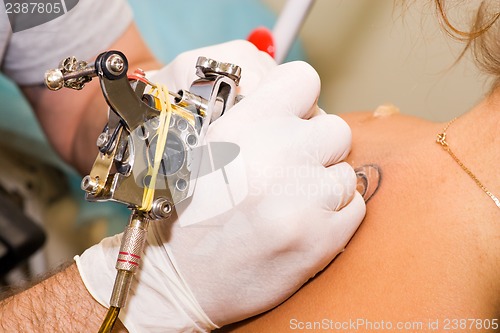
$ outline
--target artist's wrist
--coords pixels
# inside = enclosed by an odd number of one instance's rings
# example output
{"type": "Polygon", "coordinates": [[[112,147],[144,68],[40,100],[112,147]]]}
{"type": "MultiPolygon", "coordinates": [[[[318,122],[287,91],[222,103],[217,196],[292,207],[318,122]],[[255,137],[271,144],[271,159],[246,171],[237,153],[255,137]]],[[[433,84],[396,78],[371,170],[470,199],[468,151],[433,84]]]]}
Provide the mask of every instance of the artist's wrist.
{"type": "MultiPolygon", "coordinates": [[[[106,308],[96,302],[86,289],[79,275],[76,265],[72,264],[42,281],[23,291],[0,301],[0,327],[2,331],[10,332],[19,331],[97,331],[106,313],[106,308]]],[[[126,332],[121,323],[117,323],[114,332],[126,332]]]]}
{"type": "MultiPolygon", "coordinates": [[[[207,332],[217,326],[208,324],[209,320],[200,308],[184,281],[180,280],[173,262],[162,245],[165,241],[162,237],[166,235],[159,235],[155,227],[148,232],[146,249],[143,254],[139,270],[134,276],[133,286],[127,298],[126,306],[120,310],[119,317],[123,324],[131,332],[142,332],[149,331],[153,327],[158,331],[207,332]]],[[[83,285],[96,303],[104,307],[108,307],[110,303],[109,298],[111,294],[116,276],[115,264],[121,241],[123,235],[119,234],[104,239],[98,244],[88,249],[81,255],[74,258],[77,266],[79,275],[83,285]]]]}
{"type": "MultiPolygon", "coordinates": [[[[75,285],[75,295],[79,295],[81,299],[84,299],[83,314],[77,311],[73,316],[80,316],[79,321],[85,325],[87,321],[88,317],[84,316],[86,311],[88,316],[92,316],[92,332],[95,324],[95,332],[100,327],[108,309],[97,302],[88,291],[82,281],[78,270],[74,262],[68,269],[68,275],[70,275],[70,281],[73,281],[75,285]]],[[[117,320],[112,331],[114,333],[127,333],[128,331],[123,325],[120,320],[117,320]]],[[[86,326],[83,326],[79,329],[88,329],[86,326]]]]}

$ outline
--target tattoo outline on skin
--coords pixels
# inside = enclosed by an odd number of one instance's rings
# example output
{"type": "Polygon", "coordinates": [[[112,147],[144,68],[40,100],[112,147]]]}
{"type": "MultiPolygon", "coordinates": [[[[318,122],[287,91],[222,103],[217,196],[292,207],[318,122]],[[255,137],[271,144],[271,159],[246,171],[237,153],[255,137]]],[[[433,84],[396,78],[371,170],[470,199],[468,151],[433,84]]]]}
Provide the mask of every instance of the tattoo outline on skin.
{"type": "Polygon", "coordinates": [[[366,203],[368,202],[378,190],[382,179],[382,173],[381,169],[378,165],[374,164],[367,164],[354,168],[357,179],[357,185],[356,189],[363,197],[366,203]]]}

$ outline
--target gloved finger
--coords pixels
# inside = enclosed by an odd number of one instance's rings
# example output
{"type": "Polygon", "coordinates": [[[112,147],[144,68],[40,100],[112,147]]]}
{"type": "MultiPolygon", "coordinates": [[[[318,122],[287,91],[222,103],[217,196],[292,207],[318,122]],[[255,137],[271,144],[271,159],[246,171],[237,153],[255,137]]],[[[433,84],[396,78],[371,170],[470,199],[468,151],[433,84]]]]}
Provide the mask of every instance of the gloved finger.
{"type": "Polygon", "coordinates": [[[353,199],[343,208],[337,212],[333,212],[328,223],[329,230],[324,233],[329,236],[329,240],[326,241],[330,246],[333,255],[335,255],[343,250],[348,242],[354,234],[361,223],[366,213],[366,205],[361,195],[356,191],[353,199]]]}
{"type": "Polygon", "coordinates": [[[340,162],[325,169],[325,175],[324,184],[321,185],[325,189],[323,199],[327,208],[333,211],[339,211],[350,203],[356,191],[357,180],[356,175],[352,167],[347,162],[340,162]]]}
{"type": "Polygon", "coordinates": [[[251,96],[247,96],[241,103],[253,103],[252,109],[245,112],[252,112],[253,116],[258,117],[267,117],[273,115],[291,115],[306,119],[310,118],[315,112],[316,102],[318,98],[320,90],[320,80],[316,71],[307,63],[300,61],[296,61],[280,65],[275,68],[262,80],[260,85],[251,96]]]}
{"type": "Polygon", "coordinates": [[[350,150],[352,137],[350,128],[346,122],[338,116],[329,114],[314,117],[304,122],[309,129],[303,132],[303,139],[306,144],[306,148],[320,163],[326,167],[341,161],[347,156],[350,150]]]}
{"type": "Polygon", "coordinates": [[[242,40],[233,41],[212,46],[197,49],[181,53],[168,65],[153,76],[152,81],[167,84],[170,90],[188,89],[192,82],[197,78],[195,68],[198,57],[203,56],[221,62],[231,63],[240,66],[242,70],[242,74],[239,86],[240,88],[239,94],[247,94],[252,92],[258,85],[260,81],[270,70],[276,66],[275,62],[268,54],[257,49],[252,43],[242,40]]]}
{"type": "Polygon", "coordinates": [[[327,114],[324,110],[317,105],[314,108],[314,109],[311,115],[311,118],[318,116],[325,115],[327,114]]]}

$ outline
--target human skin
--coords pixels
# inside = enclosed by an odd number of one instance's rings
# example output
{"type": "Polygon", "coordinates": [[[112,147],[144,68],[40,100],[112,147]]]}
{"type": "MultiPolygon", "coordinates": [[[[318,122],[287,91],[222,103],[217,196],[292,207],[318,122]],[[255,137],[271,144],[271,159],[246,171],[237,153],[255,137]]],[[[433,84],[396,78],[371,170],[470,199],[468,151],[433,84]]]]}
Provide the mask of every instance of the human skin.
{"type": "MultiPolygon", "coordinates": [[[[376,164],[383,174],[380,186],[368,203],[366,217],[345,250],[320,274],[279,307],[265,314],[236,325],[225,327],[224,332],[279,332],[300,331],[298,323],[328,320],[339,322],[361,319],[377,322],[421,322],[423,327],[417,331],[437,331],[428,325],[438,320],[439,331],[445,330],[445,323],[453,325],[453,319],[500,319],[500,210],[435,140],[446,124],[432,122],[399,114],[374,119],[371,112],[342,114],[354,132],[352,151],[347,159],[354,167],[367,164],[376,164]]],[[[452,150],[488,189],[498,196],[500,189],[498,170],[500,163],[498,130],[500,126],[500,92],[497,91],[468,113],[457,119],[447,131],[447,140],[452,150]]],[[[347,331],[368,331],[367,326],[348,327],[347,331]]],[[[480,331],[474,325],[470,331],[480,331]]]]}
{"type": "MultiPolygon", "coordinates": [[[[108,310],[92,298],[82,282],[75,264],[71,265],[39,283],[17,294],[0,301],[0,332],[97,332],[108,310]]],[[[117,321],[112,332],[117,333],[127,331],[120,321],[117,321]]]]}
{"type": "MultiPolygon", "coordinates": [[[[365,220],[343,253],[325,270],[287,301],[276,309],[242,324],[227,327],[222,331],[239,332],[290,332],[290,320],[295,319],[302,322],[329,319],[341,322],[362,318],[376,322],[416,321],[426,324],[438,320],[442,329],[446,319],[476,318],[481,319],[500,318],[500,244],[499,211],[492,201],[465,173],[435,141],[436,134],[441,132],[445,124],[439,124],[401,115],[374,118],[371,113],[353,113],[342,115],[353,130],[353,149],[347,160],[354,166],[376,164],[382,172],[382,180],[377,191],[368,203],[365,220]]],[[[95,301],[85,288],[74,265],[28,290],[0,302],[0,327],[5,331],[96,331],[107,310],[95,301]]],[[[462,160],[493,193],[500,193],[500,188],[494,167],[500,164],[500,156],[496,153],[500,140],[496,135],[500,122],[500,94],[499,93],[456,121],[447,131],[449,144],[462,160]]],[[[115,332],[126,331],[118,322],[115,332]]],[[[419,332],[431,328],[424,326],[419,332]]]]}

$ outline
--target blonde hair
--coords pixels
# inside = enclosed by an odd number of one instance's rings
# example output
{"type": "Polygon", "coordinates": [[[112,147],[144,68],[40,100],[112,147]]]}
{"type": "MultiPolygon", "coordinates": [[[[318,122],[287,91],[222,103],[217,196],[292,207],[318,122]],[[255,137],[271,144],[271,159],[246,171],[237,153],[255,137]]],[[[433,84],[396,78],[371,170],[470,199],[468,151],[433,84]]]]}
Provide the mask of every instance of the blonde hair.
{"type": "Polygon", "coordinates": [[[451,21],[446,3],[446,0],[434,0],[435,4],[441,24],[444,29],[449,35],[458,40],[465,42],[465,47],[459,58],[462,58],[466,52],[470,49],[479,67],[487,73],[494,75],[496,79],[493,88],[500,87],[500,4],[499,0],[482,0],[475,10],[474,16],[467,31],[457,27],[456,23],[451,21]]]}

